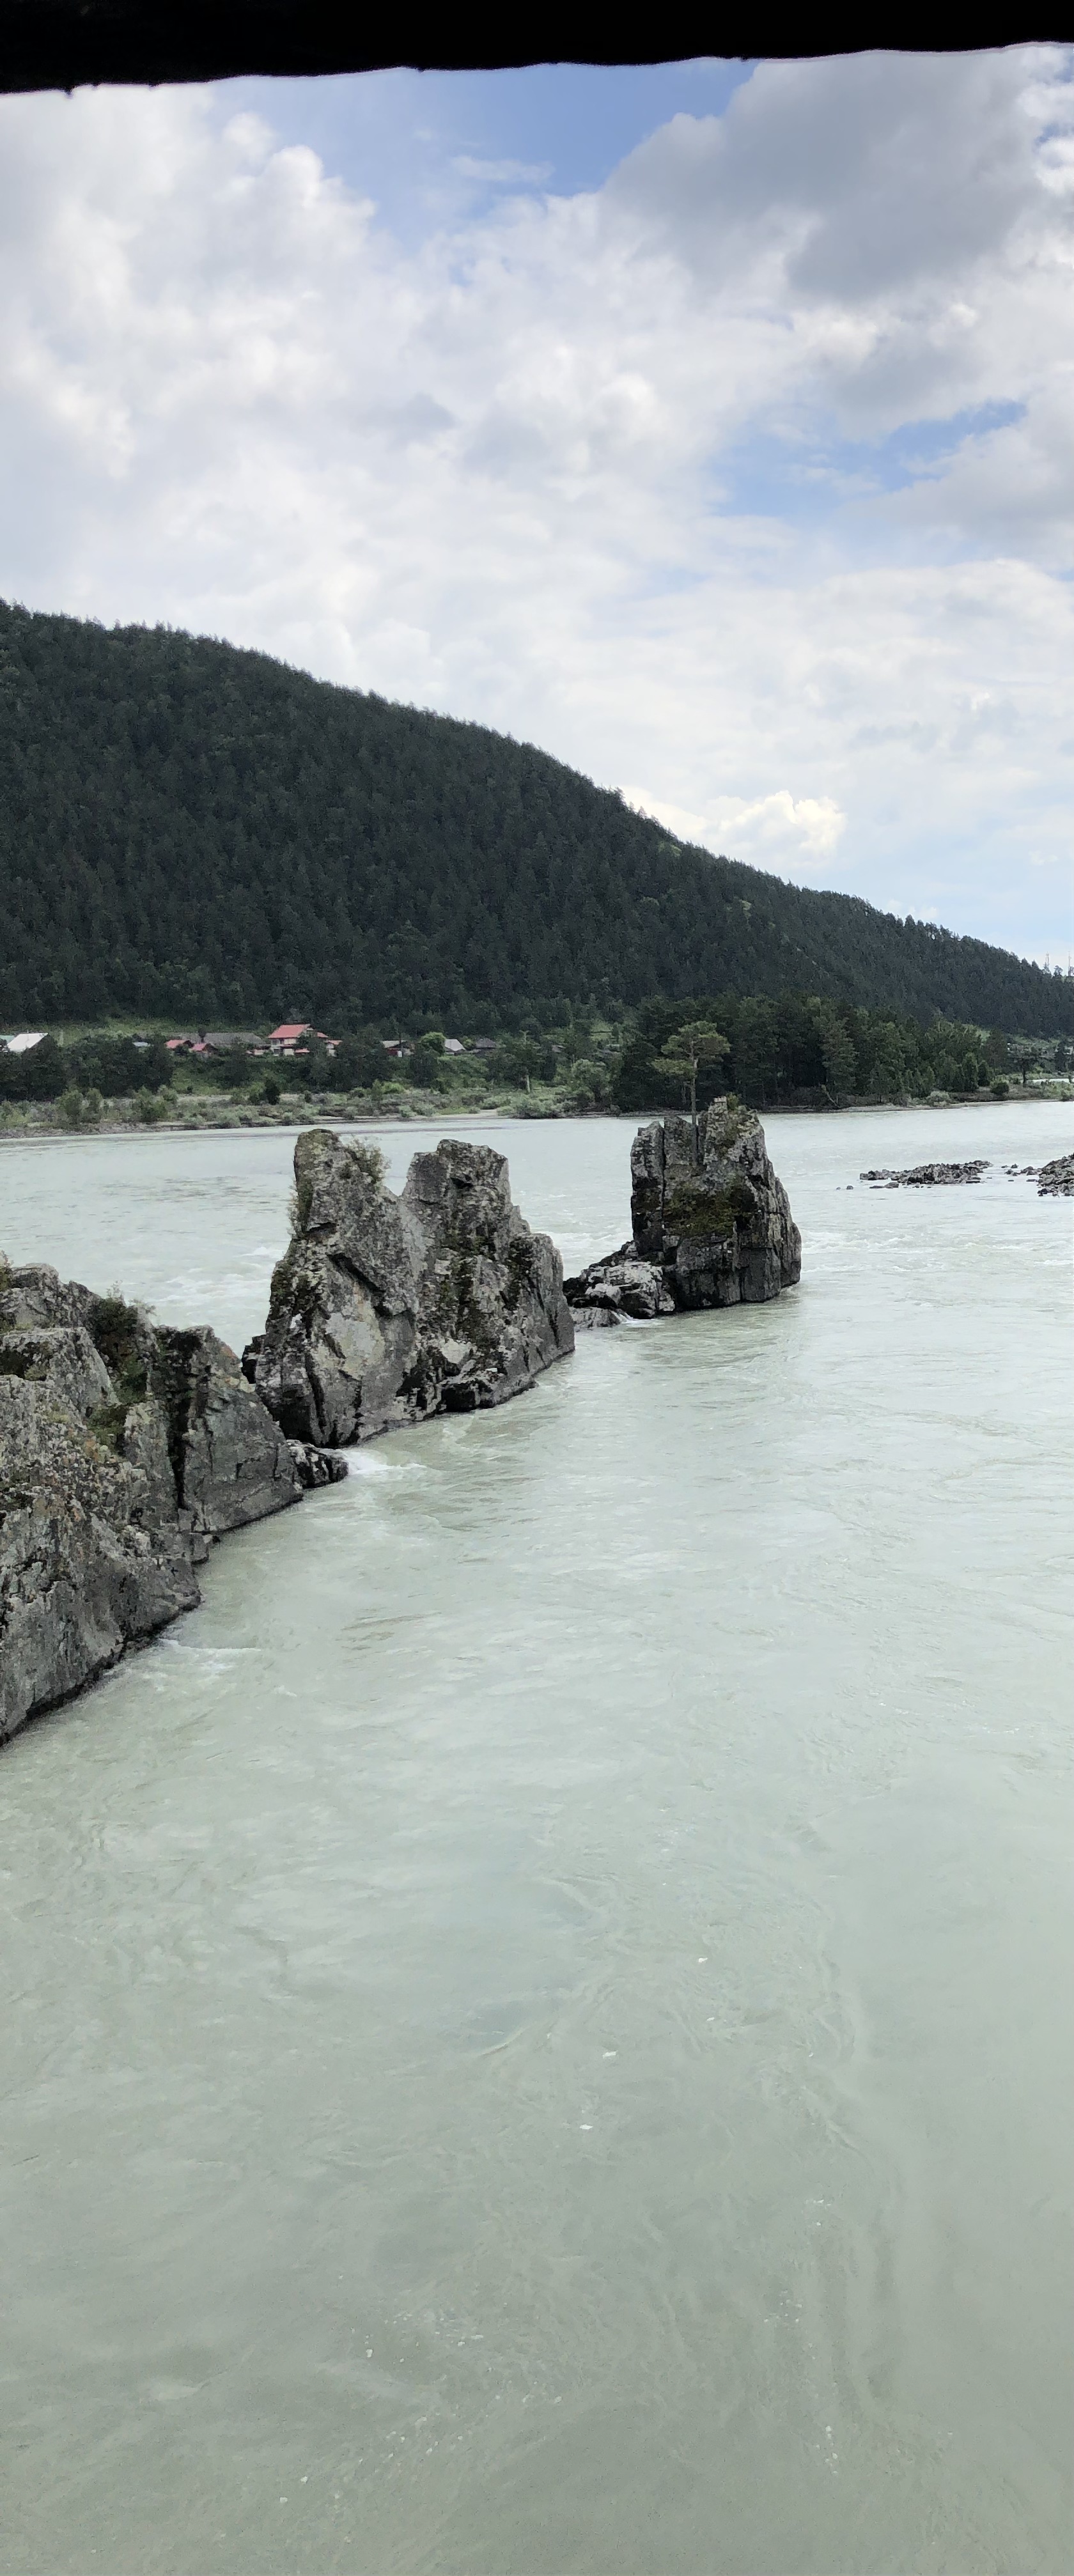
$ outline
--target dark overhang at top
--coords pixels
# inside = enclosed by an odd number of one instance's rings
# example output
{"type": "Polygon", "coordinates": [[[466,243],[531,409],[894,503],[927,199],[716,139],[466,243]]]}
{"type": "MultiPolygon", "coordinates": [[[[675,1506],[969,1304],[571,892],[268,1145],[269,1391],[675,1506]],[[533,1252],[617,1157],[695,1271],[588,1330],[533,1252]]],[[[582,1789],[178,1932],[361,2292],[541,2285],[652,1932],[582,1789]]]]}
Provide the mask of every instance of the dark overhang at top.
{"type": "Polygon", "coordinates": [[[698,58],[801,58],[878,49],[946,52],[1067,38],[1074,0],[1039,0],[1027,23],[1013,8],[988,0],[962,15],[957,0],[943,0],[930,12],[917,0],[842,11],[830,0],[811,10],[782,0],[719,0],[712,7],[672,6],[631,21],[600,8],[535,7],[511,12],[501,27],[474,6],[457,14],[377,11],[349,0],[0,0],[0,90],[72,89],[87,84],[150,84],[216,80],[239,75],[311,76],[404,67],[422,70],[506,69],[540,63],[641,64],[698,58]]]}

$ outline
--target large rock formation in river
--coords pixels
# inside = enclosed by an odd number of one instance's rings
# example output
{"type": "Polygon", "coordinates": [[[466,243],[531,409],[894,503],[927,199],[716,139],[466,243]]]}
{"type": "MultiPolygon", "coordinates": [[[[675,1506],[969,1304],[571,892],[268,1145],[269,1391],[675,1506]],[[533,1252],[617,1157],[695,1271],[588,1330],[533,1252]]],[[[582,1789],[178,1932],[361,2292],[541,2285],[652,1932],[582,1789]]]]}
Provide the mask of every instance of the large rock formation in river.
{"type": "Polygon", "coordinates": [[[42,1266],[14,1269],[0,1260],[0,1739],[113,1664],[127,1643],[142,1640],[200,1599],[195,1570],[217,1536],[299,1501],[306,1486],[332,1472],[288,1442],[242,1375],[235,1354],[208,1328],[154,1328],[144,1311],[114,1296],[102,1297],[42,1266]]]}
{"type": "Polygon", "coordinates": [[[786,1193],[768,1157],[763,1129],[755,1112],[719,1098],[699,1120],[696,1144],[691,1119],[671,1115],[640,1127],[631,1152],[632,1241],[566,1282],[565,1292],[579,1322],[614,1322],[622,1313],[637,1318],[772,1299],[801,1276],[801,1240],[786,1193]]]}
{"type": "Polygon", "coordinates": [[[507,1161],[487,1146],[452,1140],[415,1156],[400,1196],[385,1188],[379,1154],[363,1144],[314,1128],[296,1143],[294,1232],[288,1250],[274,1273],[266,1333],[244,1353],[244,1366],[272,1414],[290,1437],[337,1447],[438,1413],[493,1406],[529,1386],[540,1372],[573,1349],[573,1323],[563,1295],[561,1259],[547,1236],[532,1231],[511,1201],[507,1161]]]}

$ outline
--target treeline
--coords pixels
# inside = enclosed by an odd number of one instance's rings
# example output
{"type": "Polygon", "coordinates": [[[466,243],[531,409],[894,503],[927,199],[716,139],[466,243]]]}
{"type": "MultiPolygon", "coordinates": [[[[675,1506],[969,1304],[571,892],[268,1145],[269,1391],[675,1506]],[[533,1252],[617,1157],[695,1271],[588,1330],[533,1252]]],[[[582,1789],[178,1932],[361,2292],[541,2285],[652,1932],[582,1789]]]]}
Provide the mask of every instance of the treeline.
{"type": "Polygon", "coordinates": [[[338,1035],[388,1025],[494,1034],[561,1026],[581,1007],[613,1020],[653,997],[732,991],[776,1000],[790,988],[927,1022],[935,1015],[1052,1036],[1074,1029],[1074,986],[986,943],[881,912],[857,898],[808,890],[684,844],[546,754],[483,729],[312,680],[261,655],[163,630],[113,629],[0,605],[0,1026],[45,1026],[126,1016],[227,1028],[306,1018],[338,1035]]]}
{"type": "Polygon", "coordinates": [[[53,1101],[72,1086],[85,1093],[96,1092],[107,1098],[126,1098],[143,1089],[155,1092],[172,1080],[172,1060],[163,1041],[157,1038],[143,1045],[130,1038],[90,1037],[78,1043],[63,1045],[49,1032],[38,1046],[13,1056],[0,1046],[0,1101],[22,1102],[53,1101]]]}
{"type": "Polygon", "coordinates": [[[727,992],[687,1005],[660,1001],[643,1006],[619,1056],[609,1087],[614,1104],[624,1111],[680,1105],[681,1088],[661,1060],[661,1051],[686,1020],[713,1025],[728,1041],[726,1055],[699,1074],[699,1100],[729,1089],[754,1106],[798,1105],[808,1100],[839,1105],[855,1099],[925,1097],[933,1090],[969,1092],[1005,1075],[1010,1059],[1004,1033],[939,1017],[925,1028],[914,1018],[861,1009],[841,1009],[820,997],[789,991],[771,1000],[763,996],[740,997],[727,992]]]}
{"type": "Polygon", "coordinates": [[[1038,1068],[1069,1071],[1074,1051],[1066,1042],[1008,1042],[1003,1032],[937,1017],[927,1028],[911,1017],[838,1006],[805,992],[743,997],[726,991],[711,997],[651,1001],[618,1026],[582,1009],[561,1027],[544,1031],[535,1023],[502,1035],[490,1052],[446,1055],[442,1031],[414,1037],[402,1059],[387,1055],[380,1030],[368,1027],[345,1037],[332,1052],[315,1041],[304,1054],[283,1061],[237,1043],[199,1064],[169,1055],[163,1041],[88,1037],[63,1045],[51,1034],[38,1047],[13,1057],[0,1049],[0,1103],[92,1099],[156,1098],[164,1115],[168,1087],[230,1093],[275,1103],[286,1094],[361,1099],[381,1108],[402,1092],[439,1093],[448,1102],[526,1091],[569,1111],[608,1110],[639,1112],[683,1105],[684,1092],[673,1043],[686,1025],[717,1033],[722,1045],[709,1044],[696,1078],[700,1103],[729,1090],[758,1108],[843,1106],[855,1100],[902,1100],[940,1091],[964,1094],[1038,1068]]]}

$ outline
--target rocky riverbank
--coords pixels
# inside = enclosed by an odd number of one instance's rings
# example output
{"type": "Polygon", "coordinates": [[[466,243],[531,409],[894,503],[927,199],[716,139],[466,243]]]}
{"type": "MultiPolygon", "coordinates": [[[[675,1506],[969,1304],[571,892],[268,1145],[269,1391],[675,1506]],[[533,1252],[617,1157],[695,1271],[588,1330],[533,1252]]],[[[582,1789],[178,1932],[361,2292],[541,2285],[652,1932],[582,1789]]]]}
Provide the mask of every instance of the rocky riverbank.
{"type": "Polygon", "coordinates": [[[286,1439],[246,1382],[235,1354],[208,1328],[157,1328],[143,1309],[60,1278],[43,1264],[14,1269],[0,1262],[0,1739],[93,1679],[115,1661],[127,1644],[143,1640],[200,1599],[196,1570],[218,1536],[298,1502],[306,1489],[345,1472],[345,1466],[286,1439]]]}
{"type": "Polygon", "coordinates": [[[209,1327],[156,1327],[145,1309],[61,1278],[51,1267],[0,1265],[0,1740],[88,1683],[200,1598],[197,1571],[216,1538],[292,1505],[348,1472],[339,1448],[401,1423],[502,1402],[574,1347],[558,1253],[513,1207],[505,1158],[480,1145],[447,1142],[416,1158],[400,1198],[385,1189],[375,1151],[315,1130],[296,1142],[294,1233],[273,1278],[267,1329],[240,1361],[209,1327]]]}
{"type": "Polygon", "coordinates": [[[786,1193],[768,1157],[763,1129],[756,1113],[721,1098],[699,1117],[696,1136],[690,1118],[668,1115],[639,1128],[631,1153],[631,1240],[564,1283],[578,1325],[612,1326],[625,1316],[637,1319],[770,1300],[801,1278],[801,1240],[786,1193]]]}

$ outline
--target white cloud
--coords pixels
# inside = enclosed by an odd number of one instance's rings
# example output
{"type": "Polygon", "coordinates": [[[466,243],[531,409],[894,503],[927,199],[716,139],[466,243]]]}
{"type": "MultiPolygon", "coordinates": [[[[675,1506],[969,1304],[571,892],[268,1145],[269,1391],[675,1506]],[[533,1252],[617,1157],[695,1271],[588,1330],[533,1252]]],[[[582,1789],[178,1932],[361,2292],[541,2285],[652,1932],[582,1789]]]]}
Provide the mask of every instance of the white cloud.
{"type": "Polygon", "coordinates": [[[711,826],[709,818],[673,804],[654,799],[642,788],[635,785],[626,785],[620,791],[626,804],[634,811],[661,823],[668,832],[685,842],[704,845],[708,842],[711,826]]]}
{"type": "Polygon", "coordinates": [[[105,618],[165,619],[263,647],[330,676],[506,727],[604,779],[643,778],[645,803],[675,830],[793,875],[800,871],[1030,947],[1067,943],[1035,851],[1069,845],[1069,669],[1074,666],[1068,430],[1072,347],[1068,58],[1042,47],[977,57],[863,57],[759,67],[719,119],[674,118],[593,195],[526,196],[522,164],[481,173],[519,192],[406,251],[305,146],[276,146],[270,113],[230,115],[213,92],[98,92],[0,103],[0,504],[7,595],[105,618]]]}
{"type": "Polygon", "coordinates": [[[792,851],[798,860],[827,858],[834,850],[846,826],[846,816],[832,797],[794,797],[784,788],[748,804],[731,799],[715,819],[711,829],[723,837],[733,836],[737,853],[754,857],[763,865],[769,852],[775,865],[774,852],[792,851]]]}
{"type": "Polygon", "coordinates": [[[1034,120],[1012,111],[1026,87],[1026,58],[999,52],[960,56],[878,53],[763,65],[719,120],[675,119],[633,155],[613,184],[628,202],[643,205],[650,227],[663,227],[707,269],[780,264],[790,306],[809,300],[839,304],[853,346],[855,317],[875,317],[878,298],[960,282],[984,254],[1004,247],[1022,220],[1034,182],[1035,126],[1049,116],[1055,97],[1050,83],[1038,85],[1034,120]]]}
{"type": "Polygon", "coordinates": [[[652,799],[641,789],[631,787],[623,790],[626,801],[637,811],[658,820],[677,837],[779,872],[785,865],[800,868],[811,860],[829,857],[846,827],[846,817],[836,801],[829,797],[795,797],[784,788],[750,802],[737,798],[723,799],[711,815],[700,815],[652,799]]]}

